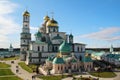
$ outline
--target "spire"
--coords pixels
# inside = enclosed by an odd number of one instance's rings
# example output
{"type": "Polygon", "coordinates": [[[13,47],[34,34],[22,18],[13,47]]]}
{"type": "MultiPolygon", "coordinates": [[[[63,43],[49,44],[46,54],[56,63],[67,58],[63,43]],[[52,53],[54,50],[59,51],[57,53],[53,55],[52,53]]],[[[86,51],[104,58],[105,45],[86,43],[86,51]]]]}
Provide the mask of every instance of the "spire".
{"type": "Polygon", "coordinates": [[[11,43],[9,48],[13,48],[11,43]]]}
{"type": "Polygon", "coordinates": [[[113,45],[111,43],[110,51],[112,54],[113,50],[113,45]]]}

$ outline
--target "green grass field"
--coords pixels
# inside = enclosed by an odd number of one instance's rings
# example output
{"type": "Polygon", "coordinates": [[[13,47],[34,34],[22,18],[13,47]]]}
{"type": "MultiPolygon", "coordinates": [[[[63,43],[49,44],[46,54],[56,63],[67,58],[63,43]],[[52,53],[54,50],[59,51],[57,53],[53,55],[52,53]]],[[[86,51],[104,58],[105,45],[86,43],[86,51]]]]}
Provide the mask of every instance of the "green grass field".
{"type": "Polygon", "coordinates": [[[10,75],[14,75],[14,73],[9,69],[0,69],[0,76],[10,75]]]}
{"type": "Polygon", "coordinates": [[[11,66],[7,64],[3,63],[0,62],[0,80],[23,80],[19,78],[20,77],[15,76],[13,72],[9,69],[11,66]],[[10,77],[9,75],[14,75],[10,77]],[[3,69],[4,68],[6,69],[3,69]],[[3,78],[3,76],[4,76],[4,77],[3,78]],[[8,76],[9,76],[9,77],[8,78],[8,76]]]}
{"type": "Polygon", "coordinates": [[[63,75],[58,75],[56,76],[41,76],[38,78],[45,80],[61,80],[62,78],[66,78],[68,76],[66,75],[61,76],[63,75]]]}
{"type": "Polygon", "coordinates": [[[94,76],[99,77],[97,76],[104,78],[111,78],[116,76],[117,75],[113,72],[98,72],[100,73],[96,72],[91,72],[90,74],[94,76]]]}
{"type": "Polygon", "coordinates": [[[0,77],[0,80],[22,80],[22,79],[16,76],[12,76],[14,77],[0,77]]]}
{"type": "Polygon", "coordinates": [[[30,73],[34,72],[33,71],[32,68],[31,68],[28,66],[23,62],[19,62],[18,64],[25,70],[29,72],[30,73]]]}
{"type": "Polygon", "coordinates": [[[7,68],[12,67],[10,65],[0,62],[0,68],[7,68]]]}

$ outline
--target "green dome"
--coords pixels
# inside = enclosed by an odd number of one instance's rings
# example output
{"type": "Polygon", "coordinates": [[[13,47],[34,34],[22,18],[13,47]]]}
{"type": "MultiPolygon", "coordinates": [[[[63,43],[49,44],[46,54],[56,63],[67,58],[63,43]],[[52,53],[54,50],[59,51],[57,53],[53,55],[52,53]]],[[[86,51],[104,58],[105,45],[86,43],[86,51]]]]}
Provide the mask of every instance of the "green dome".
{"type": "Polygon", "coordinates": [[[42,35],[39,31],[34,35],[37,37],[41,37],[42,35]]]}
{"type": "Polygon", "coordinates": [[[61,53],[70,53],[71,52],[71,48],[69,44],[65,41],[60,45],[59,50],[61,53]]]}
{"type": "Polygon", "coordinates": [[[53,64],[64,64],[66,62],[63,60],[64,59],[60,57],[56,57],[55,59],[54,57],[53,64]]]}

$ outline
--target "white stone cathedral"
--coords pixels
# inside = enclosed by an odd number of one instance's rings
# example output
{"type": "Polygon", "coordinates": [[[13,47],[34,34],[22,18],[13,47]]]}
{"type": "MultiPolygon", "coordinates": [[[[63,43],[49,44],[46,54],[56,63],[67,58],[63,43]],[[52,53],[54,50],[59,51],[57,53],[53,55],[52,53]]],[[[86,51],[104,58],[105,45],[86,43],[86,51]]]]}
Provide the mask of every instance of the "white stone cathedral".
{"type": "MultiPolygon", "coordinates": [[[[43,62],[45,62],[45,61],[48,57],[49,56],[51,55],[56,56],[56,55],[59,51],[59,47],[65,40],[68,43],[71,49],[71,53],[73,53],[77,59],[82,60],[83,57],[84,59],[85,53],[85,44],[79,43],[72,43],[74,42],[73,40],[73,36],[74,35],[70,34],[69,35],[64,32],[59,32],[59,27],[58,22],[52,17],[51,19],[49,16],[45,16],[44,18],[44,22],[43,23],[37,32],[36,31],[35,38],[37,40],[31,41],[30,24],[29,26],[30,20],[30,13],[27,11],[26,10],[23,14],[23,26],[21,36],[21,48],[20,59],[26,62],[26,64],[39,64],[43,62]]],[[[66,48],[65,50],[67,50],[66,48]]]]}

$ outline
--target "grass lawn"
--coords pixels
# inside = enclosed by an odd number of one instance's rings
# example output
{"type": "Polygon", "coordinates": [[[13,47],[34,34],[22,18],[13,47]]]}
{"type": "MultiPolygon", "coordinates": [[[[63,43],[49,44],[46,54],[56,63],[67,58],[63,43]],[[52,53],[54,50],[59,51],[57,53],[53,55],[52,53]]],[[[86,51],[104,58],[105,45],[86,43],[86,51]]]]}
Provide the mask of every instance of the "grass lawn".
{"type": "MultiPolygon", "coordinates": [[[[61,80],[62,79],[62,75],[57,75],[55,76],[41,76],[38,78],[45,80],[61,80]]],[[[68,75],[63,75],[63,78],[66,78],[67,76],[68,75]]]]}
{"type": "Polygon", "coordinates": [[[19,56],[15,56],[15,57],[4,58],[0,58],[0,60],[5,60],[6,61],[11,60],[15,60],[19,59],[19,56]]]}
{"type": "Polygon", "coordinates": [[[100,73],[96,72],[91,72],[90,74],[94,76],[98,77],[98,75],[99,73],[99,77],[106,78],[111,78],[116,76],[117,75],[113,72],[98,72],[100,73]]]}
{"type": "Polygon", "coordinates": [[[9,69],[0,69],[0,76],[10,75],[14,75],[14,73],[9,69]]]}
{"type": "Polygon", "coordinates": [[[31,68],[28,66],[23,62],[19,62],[18,64],[25,70],[29,72],[30,73],[34,72],[33,71],[32,68],[31,68]]]}
{"type": "Polygon", "coordinates": [[[16,76],[12,76],[14,77],[0,77],[0,80],[22,80],[22,79],[16,76]]]}
{"type": "Polygon", "coordinates": [[[0,62],[0,68],[7,68],[12,67],[10,65],[0,62]]]}

